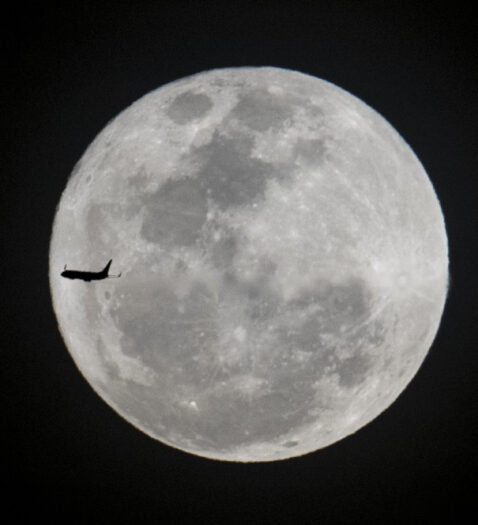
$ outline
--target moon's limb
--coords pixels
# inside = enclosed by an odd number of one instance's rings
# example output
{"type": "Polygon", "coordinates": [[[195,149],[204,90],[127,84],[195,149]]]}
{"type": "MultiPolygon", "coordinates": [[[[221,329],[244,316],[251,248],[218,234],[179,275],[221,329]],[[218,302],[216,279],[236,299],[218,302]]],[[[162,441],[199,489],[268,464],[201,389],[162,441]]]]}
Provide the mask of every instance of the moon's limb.
{"type": "Polygon", "coordinates": [[[61,199],[54,225],[50,250],[50,279],[54,308],[66,344],[80,370],[100,396],[130,422],[153,437],[178,448],[210,458],[243,461],[268,461],[304,454],[336,442],[368,423],[394,401],[418,370],[436,334],[444,306],[448,281],[448,253],[444,220],[435,192],[420,162],[400,136],[382,117],[356,98],[332,84],[300,73],[274,68],[241,68],[210,71],[169,84],[143,97],[110,122],[88,148],[71,177],[61,199]],[[123,278],[90,285],[60,279],[58,270],[67,262],[94,267],[112,257],[123,278]]]}

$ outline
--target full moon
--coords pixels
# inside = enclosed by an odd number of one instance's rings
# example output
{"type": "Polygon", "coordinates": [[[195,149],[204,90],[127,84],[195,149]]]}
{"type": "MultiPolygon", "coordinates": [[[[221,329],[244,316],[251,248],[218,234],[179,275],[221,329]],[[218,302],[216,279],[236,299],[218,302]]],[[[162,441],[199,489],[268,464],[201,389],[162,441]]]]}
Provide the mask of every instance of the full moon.
{"type": "Polygon", "coordinates": [[[199,456],[230,461],[272,461],[302,455],[330,445],[359,430],[391,405],[418,371],[436,335],[445,304],[448,285],[448,245],[443,215],[431,181],[410,147],[384,118],[352,94],[326,81],[299,72],[272,67],[246,67],[211,70],[167,84],[139,99],[105,126],[75,166],[57,208],[50,246],[50,284],[54,309],[65,344],[82,374],[103,400],[135,427],[165,444],[199,456]],[[122,277],[89,282],[62,278],[63,265],[83,271],[100,271],[113,258],[111,272],[122,277]]]}

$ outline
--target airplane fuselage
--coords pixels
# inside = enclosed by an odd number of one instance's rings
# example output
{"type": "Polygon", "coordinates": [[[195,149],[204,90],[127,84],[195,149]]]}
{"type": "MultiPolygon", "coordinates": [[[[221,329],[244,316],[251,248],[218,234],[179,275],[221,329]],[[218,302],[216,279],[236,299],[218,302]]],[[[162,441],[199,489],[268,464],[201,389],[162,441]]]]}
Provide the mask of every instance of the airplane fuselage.
{"type": "Polygon", "coordinates": [[[121,272],[117,275],[109,275],[109,269],[113,260],[109,260],[105,267],[101,271],[97,272],[82,271],[74,270],[67,270],[65,264],[65,268],[61,275],[61,276],[72,280],[77,279],[82,280],[88,282],[95,280],[101,280],[109,278],[117,278],[121,276],[121,272]]]}
{"type": "Polygon", "coordinates": [[[87,272],[72,270],[66,270],[61,273],[63,277],[71,279],[78,279],[86,281],[99,280],[105,279],[109,276],[102,272],[87,272]]]}

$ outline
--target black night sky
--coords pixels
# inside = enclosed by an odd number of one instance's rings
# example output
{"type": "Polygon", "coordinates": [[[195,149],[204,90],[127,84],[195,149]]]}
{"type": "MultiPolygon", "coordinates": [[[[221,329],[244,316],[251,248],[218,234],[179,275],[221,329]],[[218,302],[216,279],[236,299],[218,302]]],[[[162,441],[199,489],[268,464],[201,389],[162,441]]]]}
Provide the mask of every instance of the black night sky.
{"type": "Polygon", "coordinates": [[[3,341],[0,358],[3,454],[2,471],[8,490],[2,492],[3,502],[15,512],[15,523],[28,523],[34,519],[79,523],[332,524],[418,524],[435,516],[434,523],[462,523],[459,514],[471,509],[476,493],[477,404],[476,271],[477,211],[476,189],[477,143],[477,48],[475,20],[459,1],[445,9],[436,2],[401,2],[278,2],[91,2],[17,4],[2,11],[2,116],[5,126],[1,182],[2,286],[1,324],[3,341]],[[433,182],[445,216],[450,246],[451,287],[439,333],[420,371],[398,400],[382,415],[353,436],[308,456],[273,463],[237,464],[207,460],[164,446],[132,427],[104,403],[81,376],[63,344],[51,305],[48,278],[48,247],[55,209],[73,166],[96,135],[112,117],[147,92],[175,79],[213,68],[246,65],[270,65],[298,70],[330,81],[356,95],[382,114],[411,145],[433,182]]]}

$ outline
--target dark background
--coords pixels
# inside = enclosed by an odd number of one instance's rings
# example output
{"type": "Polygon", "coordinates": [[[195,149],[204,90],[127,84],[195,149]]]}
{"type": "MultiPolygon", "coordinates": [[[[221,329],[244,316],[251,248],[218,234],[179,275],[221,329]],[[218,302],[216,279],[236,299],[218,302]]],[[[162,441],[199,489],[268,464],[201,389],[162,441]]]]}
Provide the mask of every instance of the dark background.
{"type": "Polygon", "coordinates": [[[5,125],[0,200],[2,247],[1,363],[2,471],[9,488],[1,497],[14,510],[17,524],[25,518],[98,523],[314,523],[324,524],[419,523],[434,516],[434,522],[461,523],[460,514],[472,508],[476,485],[477,403],[476,278],[477,200],[474,191],[477,164],[475,18],[458,1],[444,9],[437,3],[417,2],[406,7],[390,2],[184,2],[91,3],[83,1],[74,6],[41,2],[31,5],[20,3],[2,10],[2,119],[5,125]],[[331,81],[359,97],[381,113],[411,145],[432,180],[444,212],[450,244],[451,287],[440,329],[428,356],[413,382],[388,410],[362,430],[332,446],[303,457],[274,463],[240,464],[213,461],[183,453],[158,443],[130,426],[95,394],[76,368],[61,339],[51,305],[48,282],[48,248],[54,212],[72,167],[107,121],[144,94],[169,81],[212,68],[244,65],[271,65],[299,70],[331,81]]]}

